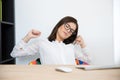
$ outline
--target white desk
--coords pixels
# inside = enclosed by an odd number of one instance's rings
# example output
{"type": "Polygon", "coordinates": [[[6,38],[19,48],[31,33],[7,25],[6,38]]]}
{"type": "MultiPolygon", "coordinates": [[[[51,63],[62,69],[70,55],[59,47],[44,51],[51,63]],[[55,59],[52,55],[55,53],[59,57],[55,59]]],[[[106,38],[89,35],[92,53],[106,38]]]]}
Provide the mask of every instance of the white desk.
{"type": "Polygon", "coordinates": [[[71,68],[74,70],[70,73],[65,73],[56,71],[55,68],[59,66],[57,65],[50,65],[52,66],[48,65],[50,66],[46,65],[0,65],[0,80],[120,80],[120,69],[115,69],[101,70],[97,70],[87,71],[80,69],[75,68],[75,66],[66,66],[71,68]]]}

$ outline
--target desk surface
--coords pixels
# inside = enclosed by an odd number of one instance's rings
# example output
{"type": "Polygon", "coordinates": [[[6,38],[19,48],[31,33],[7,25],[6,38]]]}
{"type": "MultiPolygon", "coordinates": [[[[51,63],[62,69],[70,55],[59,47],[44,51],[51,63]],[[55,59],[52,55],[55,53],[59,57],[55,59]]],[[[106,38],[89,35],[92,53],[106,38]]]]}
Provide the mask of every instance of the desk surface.
{"type": "Polygon", "coordinates": [[[95,70],[87,71],[80,69],[75,68],[75,66],[66,66],[71,68],[74,70],[70,73],[59,72],[54,69],[59,66],[61,65],[48,65],[50,66],[46,65],[0,65],[0,80],[120,80],[120,69],[116,69],[100,70],[95,70]]]}

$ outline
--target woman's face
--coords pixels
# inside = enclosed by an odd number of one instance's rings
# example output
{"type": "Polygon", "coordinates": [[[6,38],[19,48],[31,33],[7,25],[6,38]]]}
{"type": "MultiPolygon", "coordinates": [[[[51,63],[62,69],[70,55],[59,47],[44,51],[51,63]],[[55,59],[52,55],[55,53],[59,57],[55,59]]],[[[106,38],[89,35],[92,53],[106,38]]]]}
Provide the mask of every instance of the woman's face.
{"type": "Polygon", "coordinates": [[[62,40],[67,39],[69,37],[75,32],[76,28],[76,24],[72,22],[67,22],[69,23],[66,23],[62,25],[58,28],[57,37],[58,37],[62,40]]]}

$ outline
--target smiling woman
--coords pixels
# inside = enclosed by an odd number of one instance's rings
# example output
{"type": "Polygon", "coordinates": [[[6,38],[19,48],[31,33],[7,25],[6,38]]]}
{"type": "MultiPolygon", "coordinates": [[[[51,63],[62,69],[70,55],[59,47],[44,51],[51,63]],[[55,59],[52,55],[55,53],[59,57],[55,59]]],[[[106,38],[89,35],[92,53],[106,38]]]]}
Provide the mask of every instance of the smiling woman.
{"type": "Polygon", "coordinates": [[[67,17],[62,18],[56,25],[52,31],[50,35],[47,39],[41,39],[38,41],[29,45],[27,45],[30,40],[34,38],[37,38],[41,36],[41,32],[37,30],[31,30],[14,48],[11,54],[12,57],[18,57],[22,56],[35,55],[37,53],[38,53],[41,55],[37,57],[40,58],[41,64],[60,64],[64,65],[68,64],[70,65],[74,65],[76,64],[75,59],[81,59],[85,62],[90,63],[90,59],[87,52],[86,51],[86,47],[83,39],[79,36],[77,38],[78,28],[78,24],[76,19],[70,16],[65,16],[67,17]],[[82,52],[76,52],[75,44],[79,45],[78,48],[82,52]],[[85,60],[83,58],[84,58],[85,56],[85,60]],[[74,41],[74,45],[73,43],[74,41]]]}
{"type": "MultiPolygon", "coordinates": [[[[15,3],[15,10],[16,18],[15,16],[16,36],[16,43],[18,43],[21,39],[29,30],[34,28],[35,29],[42,31],[41,39],[42,38],[46,38],[51,32],[54,26],[57,22],[59,20],[63,17],[68,15],[77,18],[78,22],[80,25],[78,32],[78,34],[82,35],[86,44],[90,54],[93,60],[92,63],[96,65],[104,64],[102,65],[110,64],[114,64],[114,56],[113,37],[113,1],[111,0],[68,0],[16,0],[15,3]]],[[[27,64],[31,61],[36,59],[37,57],[38,56],[34,56],[34,58],[30,56],[31,57],[20,57],[16,59],[16,63],[19,64],[27,64]]],[[[62,32],[65,35],[67,31],[66,30],[62,32]]],[[[73,29],[71,25],[69,27],[73,29]]]]}

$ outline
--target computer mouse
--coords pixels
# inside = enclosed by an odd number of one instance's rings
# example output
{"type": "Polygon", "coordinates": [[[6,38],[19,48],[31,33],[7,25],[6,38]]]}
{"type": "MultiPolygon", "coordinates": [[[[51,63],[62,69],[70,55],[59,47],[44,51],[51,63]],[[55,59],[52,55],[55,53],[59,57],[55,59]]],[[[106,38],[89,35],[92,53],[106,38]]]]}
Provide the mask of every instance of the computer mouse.
{"type": "Polygon", "coordinates": [[[61,67],[57,67],[56,70],[57,71],[66,72],[67,73],[72,72],[72,69],[68,67],[60,66],[61,67]]]}

